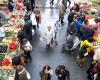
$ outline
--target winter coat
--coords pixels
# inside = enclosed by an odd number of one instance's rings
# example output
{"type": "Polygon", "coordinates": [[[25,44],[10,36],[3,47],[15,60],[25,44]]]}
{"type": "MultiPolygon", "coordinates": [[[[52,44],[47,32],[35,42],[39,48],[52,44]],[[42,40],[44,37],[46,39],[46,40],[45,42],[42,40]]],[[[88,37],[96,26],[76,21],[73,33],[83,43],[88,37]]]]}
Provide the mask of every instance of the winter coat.
{"type": "Polygon", "coordinates": [[[68,70],[66,70],[64,66],[58,66],[55,71],[55,73],[58,77],[59,80],[66,80],[66,76],[68,80],[69,80],[70,76],[70,74],[68,70]],[[62,76],[59,76],[60,75],[62,76]]]}
{"type": "Polygon", "coordinates": [[[19,71],[17,68],[15,75],[15,80],[27,80],[31,79],[30,75],[24,67],[21,67],[23,68],[19,71]]]}
{"type": "Polygon", "coordinates": [[[72,22],[74,23],[71,23],[71,24],[68,28],[67,32],[71,34],[72,31],[72,34],[76,33],[77,31],[76,23],[72,22]]]}
{"type": "Polygon", "coordinates": [[[29,41],[32,37],[32,22],[31,21],[27,21],[24,26],[24,29],[23,29],[26,37],[29,41]]]}
{"type": "Polygon", "coordinates": [[[47,45],[51,44],[52,39],[54,39],[55,35],[54,31],[52,30],[48,31],[47,29],[45,32],[45,35],[46,43],[47,45]]]}
{"type": "Polygon", "coordinates": [[[74,14],[70,13],[69,12],[68,18],[68,22],[71,23],[73,22],[74,18],[74,14]]]}
{"type": "Polygon", "coordinates": [[[59,17],[63,17],[65,13],[65,6],[62,4],[61,3],[59,10],[59,17]]]}

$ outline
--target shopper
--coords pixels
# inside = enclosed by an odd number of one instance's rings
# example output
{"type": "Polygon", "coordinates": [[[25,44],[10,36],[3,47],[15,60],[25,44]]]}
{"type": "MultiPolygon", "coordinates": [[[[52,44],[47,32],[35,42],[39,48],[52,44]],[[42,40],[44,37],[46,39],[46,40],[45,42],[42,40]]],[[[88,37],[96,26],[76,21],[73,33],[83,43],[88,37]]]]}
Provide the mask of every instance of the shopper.
{"type": "Polygon", "coordinates": [[[26,20],[23,30],[25,35],[28,40],[31,41],[32,39],[32,24],[31,20],[27,21],[26,20]]]}
{"type": "Polygon", "coordinates": [[[50,25],[49,25],[46,30],[44,35],[46,40],[47,47],[49,48],[51,44],[52,45],[54,42],[55,37],[54,39],[55,35],[54,30],[52,30],[50,25]]]}
{"type": "Polygon", "coordinates": [[[87,45],[82,45],[82,43],[80,44],[81,46],[79,49],[79,53],[77,58],[77,62],[80,67],[84,64],[86,60],[86,56],[88,55],[87,48],[89,48],[89,46],[87,45]]]}
{"type": "Polygon", "coordinates": [[[20,65],[19,64],[16,68],[15,76],[15,80],[31,80],[31,77],[29,73],[24,66],[20,65]]]}
{"type": "Polygon", "coordinates": [[[22,49],[23,39],[27,38],[26,37],[23,30],[19,30],[17,35],[20,45],[20,49],[22,49]]]}
{"type": "Polygon", "coordinates": [[[23,52],[22,50],[22,52],[18,52],[18,54],[14,57],[12,59],[12,65],[14,66],[21,65],[25,65],[26,63],[25,56],[23,52]]]}
{"type": "Polygon", "coordinates": [[[76,11],[72,10],[68,15],[68,19],[67,17],[68,23],[68,27],[70,27],[71,23],[74,21],[75,17],[76,11]]]}
{"type": "Polygon", "coordinates": [[[77,30],[76,23],[75,19],[70,25],[67,30],[67,34],[73,35],[77,35],[77,30]]]}
{"type": "Polygon", "coordinates": [[[57,46],[57,37],[60,33],[60,31],[62,27],[60,21],[61,20],[57,20],[54,27],[55,35],[55,42],[57,46]]]}
{"type": "Polygon", "coordinates": [[[51,80],[51,78],[53,74],[53,72],[50,66],[49,65],[45,65],[42,70],[41,72],[40,70],[40,74],[41,80],[51,80]]]}
{"type": "Polygon", "coordinates": [[[37,5],[34,9],[34,11],[36,19],[37,24],[37,28],[39,28],[39,24],[41,23],[41,14],[40,10],[38,6],[37,5]]]}
{"type": "Polygon", "coordinates": [[[35,32],[36,35],[36,26],[37,24],[35,14],[34,12],[31,12],[30,20],[32,21],[32,26],[35,32]]]}
{"type": "Polygon", "coordinates": [[[25,57],[26,55],[26,60],[28,61],[32,61],[31,54],[32,49],[32,45],[30,43],[27,39],[24,39],[23,42],[23,46],[25,57]]]}
{"type": "Polygon", "coordinates": [[[65,11],[65,7],[63,3],[62,3],[59,8],[59,19],[61,22],[62,25],[64,23],[63,18],[64,20],[65,11]]]}
{"type": "Polygon", "coordinates": [[[60,65],[58,66],[57,67],[55,71],[55,73],[58,77],[58,80],[66,80],[66,76],[68,80],[70,80],[70,76],[69,69],[68,71],[64,65],[60,65]]]}
{"type": "Polygon", "coordinates": [[[66,0],[62,0],[62,4],[63,4],[65,8],[65,13],[67,8],[67,4],[66,0]]]}

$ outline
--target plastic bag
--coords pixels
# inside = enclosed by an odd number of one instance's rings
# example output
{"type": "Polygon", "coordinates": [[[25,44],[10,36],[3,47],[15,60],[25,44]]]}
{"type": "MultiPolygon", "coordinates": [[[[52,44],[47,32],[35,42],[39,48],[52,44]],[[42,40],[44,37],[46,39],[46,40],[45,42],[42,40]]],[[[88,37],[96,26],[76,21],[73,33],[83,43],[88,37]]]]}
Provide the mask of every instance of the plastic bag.
{"type": "Polygon", "coordinates": [[[27,79],[30,80],[31,80],[31,77],[28,71],[26,71],[27,75],[27,79]]]}

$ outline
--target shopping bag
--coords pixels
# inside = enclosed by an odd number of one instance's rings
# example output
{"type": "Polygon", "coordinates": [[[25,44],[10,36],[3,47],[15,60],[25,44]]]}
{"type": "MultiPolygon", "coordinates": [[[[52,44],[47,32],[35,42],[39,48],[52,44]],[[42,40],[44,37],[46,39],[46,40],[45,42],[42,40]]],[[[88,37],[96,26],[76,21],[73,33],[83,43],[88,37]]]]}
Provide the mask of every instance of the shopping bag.
{"type": "Polygon", "coordinates": [[[32,35],[35,35],[35,32],[33,28],[32,31],[32,35]]]}
{"type": "Polygon", "coordinates": [[[31,80],[31,77],[28,71],[26,71],[27,77],[28,80],[31,80]]]}

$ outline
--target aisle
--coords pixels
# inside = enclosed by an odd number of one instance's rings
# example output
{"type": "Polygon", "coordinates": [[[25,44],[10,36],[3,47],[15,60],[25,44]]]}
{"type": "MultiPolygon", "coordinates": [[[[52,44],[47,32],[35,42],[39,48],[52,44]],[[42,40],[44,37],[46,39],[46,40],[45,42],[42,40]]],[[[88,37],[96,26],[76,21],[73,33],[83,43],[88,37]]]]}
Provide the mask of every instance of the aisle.
{"type": "MultiPolygon", "coordinates": [[[[67,27],[66,23],[67,25],[67,20],[65,16],[65,20],[64,20],[66,24],[63,27],[61,31],[61,35],[60,33],[58,40],[58,45],[55,47],[48,50],[49,49],[46,49],[45,45],[39,40],[40,36],[39,35],[35,37],[32,43],[33,47],[33,50],[31,54],[32,58],[32,62],[28,64],[28,66],[27,67],[32,77],[32,80],[40,80],[39,72],[45,64],[49,64],[53,69],[53,72],[57,66],[61,64],[65,65],[70,71],[71,75],[71,80],[86,80],[86,68],[79,68],[76,63],[76,60],[73,59],[69,53],[62,53],[61,50],[62,45],[65,41],[66,31],[67,27]]],[[[40,25],[40,29],[39,29],[41,34],[43,34],[45,29],[45,26],[46,28],[48,24],[49,24],[53,26],[55,22],[58,18],[58,10],[56,9],[49,9],[51,8],[47,9],[45,8],[42,12],[42,24],[40,25]]],[[[40,2],[42,6],[48,6],[48,2],[49,4],[48,0],[47,1],[46,3],[42,2],[44,3],[41,3],[41,0],[37,0],[37,1],[40,5],[40,2]],[[45,4],[47,5],[44,5],[45,4]]],[[[55,73],[52,78],[52,80],[57,80],[57,76],[56,78],[55,73]]]]}

